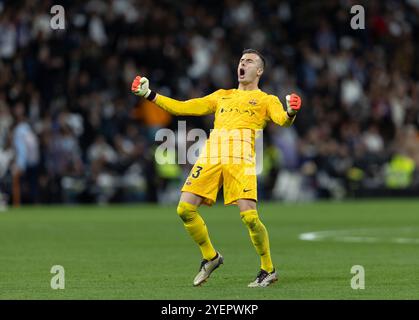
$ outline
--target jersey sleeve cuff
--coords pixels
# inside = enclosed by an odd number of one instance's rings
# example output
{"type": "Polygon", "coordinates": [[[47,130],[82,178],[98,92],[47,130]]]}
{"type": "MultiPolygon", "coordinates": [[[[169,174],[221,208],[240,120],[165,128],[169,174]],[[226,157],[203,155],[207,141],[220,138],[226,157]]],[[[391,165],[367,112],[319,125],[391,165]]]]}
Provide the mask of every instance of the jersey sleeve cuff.
{"type": "Polygon", "coordinates": [[[147,98],[146,99],[150,101],[154,101],[154,100],[156,97],[157,93],[155,91],[151,91],[147,98]]]}

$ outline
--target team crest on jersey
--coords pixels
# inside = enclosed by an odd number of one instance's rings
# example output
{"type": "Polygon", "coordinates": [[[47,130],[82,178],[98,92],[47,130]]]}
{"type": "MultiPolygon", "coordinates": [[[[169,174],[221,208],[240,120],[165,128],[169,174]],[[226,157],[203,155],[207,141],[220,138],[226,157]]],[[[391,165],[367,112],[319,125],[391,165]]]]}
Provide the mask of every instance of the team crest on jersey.
{"type": "Polygon", "coordinates": [[[254,106],[257,104],[257,100],[256,99],[252,99],[249,101],[249,105],[250,104],[254,106]]]}

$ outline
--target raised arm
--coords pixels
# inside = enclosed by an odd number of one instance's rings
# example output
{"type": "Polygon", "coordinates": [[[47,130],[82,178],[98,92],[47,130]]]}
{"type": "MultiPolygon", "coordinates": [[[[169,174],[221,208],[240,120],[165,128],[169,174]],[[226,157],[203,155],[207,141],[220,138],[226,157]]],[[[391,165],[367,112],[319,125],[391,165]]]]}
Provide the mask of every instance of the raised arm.
{"type": "Polygon", "coordinates": [[[299,110],[301,106],[301,99],[297,94],[286,95],[288,96],[286,98],[287,108],[285,112],[283,105],[277,97],[271,96],[271,97],[268,103],[267,110],[269,118],[275,123],[281,126],[290,127],[295,120],[296,114],[299,110]]]}
{"type": "Polygon", "coordinates": [[[200,98],[192,99],[185,101],[179,101],[159,94],[149,89],[149,82],[147,78],[137,76],[132,83],[132,92],[137,95],[141,96],[155,103],[163,109],[174,115],[197,116],[210,114],[215,112],[216,108],[216,93],[200,98]]]}
{"type": "Polygon", "coordinates": [[[184,101],[179,101],[156,93],[155,103],[163,109],[174,115],[197,116],[210,114],[215,112],[216,107],[216,103],[214,99],[212,99],[211,95],[200,98],[197,98],[184,101]]]}

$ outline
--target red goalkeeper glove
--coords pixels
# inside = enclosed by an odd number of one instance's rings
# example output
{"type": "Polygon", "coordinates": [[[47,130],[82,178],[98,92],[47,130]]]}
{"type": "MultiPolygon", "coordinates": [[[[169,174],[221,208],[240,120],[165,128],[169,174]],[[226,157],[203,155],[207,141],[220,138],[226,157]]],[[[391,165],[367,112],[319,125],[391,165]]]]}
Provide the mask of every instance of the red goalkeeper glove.
{"type": "Polygon", "coordinates": [[[149,87],[149,81],[146,77],[142,77],[138,76],[133,80],[131,89],[134,94],[145,98],[151,101],[153,101],[156,96],[156,93],[150,90],[149,87]]]}
{"type": "Polygon", "coordinates": [[[294,117],[301,107],[301,99],[297,94],[293,93],[291,95],[287,95],[286,98],[287,109],[287,113],[289,117],[294,117]]]}

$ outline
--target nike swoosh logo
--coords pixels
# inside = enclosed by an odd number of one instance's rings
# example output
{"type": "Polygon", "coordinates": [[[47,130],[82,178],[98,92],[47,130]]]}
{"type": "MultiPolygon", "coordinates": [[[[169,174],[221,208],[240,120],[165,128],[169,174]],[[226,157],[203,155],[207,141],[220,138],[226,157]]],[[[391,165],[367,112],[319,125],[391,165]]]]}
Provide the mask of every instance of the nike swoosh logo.
{"type": "Polygon", "coordinates": [[[252,190],[253,189],[243,189],[243,192],[248,192],[252,190]]]}

